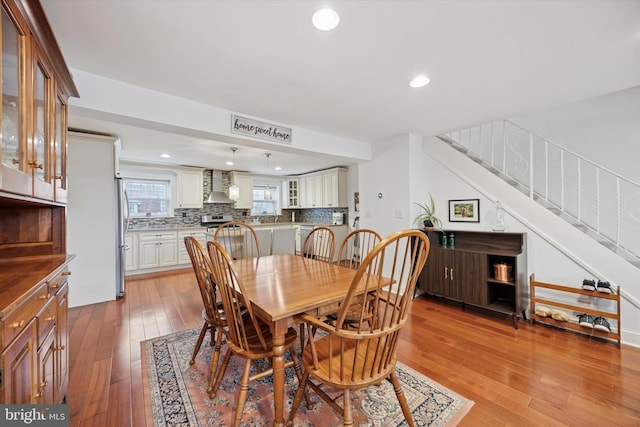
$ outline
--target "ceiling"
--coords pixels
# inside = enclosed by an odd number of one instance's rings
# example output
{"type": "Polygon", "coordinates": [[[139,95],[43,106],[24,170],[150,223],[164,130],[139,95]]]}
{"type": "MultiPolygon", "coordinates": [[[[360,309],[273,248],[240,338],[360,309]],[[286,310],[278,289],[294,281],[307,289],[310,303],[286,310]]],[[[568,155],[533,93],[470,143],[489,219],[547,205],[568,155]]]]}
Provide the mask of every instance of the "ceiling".
{"type": "MultiPolygon", "coordinates": [[[[69,67],[186,99],[278,123],[371,143],[408,132],[423,137],[493,120],[533,112],[640,85],[640,4],[637,0],[527,1],[328,1],[76,0],[41,0],[69,67]],[[323,32],[311,27],[312,12],[327,4],[334,6],[342,19],[335,31],[323,32]],[[431,84],[414,90],[407,83],[419,72],[429,76],[431,84]]],[[[123,157],[132,159],[226,168],[220,160],[231,157],[231,146],[176,130],[156,129],[121,118],[73,107],[82,104],[82,87],[78,87],[81,99],[71,101],[69,126],[117,134],[123,141],[123,157]],[[158,158],[159,151],[173,154],[169,161],[158,158]]],[[[289,152],[275,153],[270,164],[282,163],[282,173],[297,173],[350,162],[354,159],[289,152]]],[[[241,170],[265,170],[264,146],[248,142],[236,154],[241,170]]]]}

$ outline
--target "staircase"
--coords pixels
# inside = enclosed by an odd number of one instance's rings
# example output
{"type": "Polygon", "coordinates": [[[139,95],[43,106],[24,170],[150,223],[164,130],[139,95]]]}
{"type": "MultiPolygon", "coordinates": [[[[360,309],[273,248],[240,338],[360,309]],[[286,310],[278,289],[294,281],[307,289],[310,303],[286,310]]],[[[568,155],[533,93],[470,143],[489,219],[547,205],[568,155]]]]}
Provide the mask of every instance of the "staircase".
{"type": "Polygon", "coordinates": [[[443,134],[438,137],[520,191],[618,255],[640,269],[640,185],[550,140],[507,120],[503,120],[443,134]]]}

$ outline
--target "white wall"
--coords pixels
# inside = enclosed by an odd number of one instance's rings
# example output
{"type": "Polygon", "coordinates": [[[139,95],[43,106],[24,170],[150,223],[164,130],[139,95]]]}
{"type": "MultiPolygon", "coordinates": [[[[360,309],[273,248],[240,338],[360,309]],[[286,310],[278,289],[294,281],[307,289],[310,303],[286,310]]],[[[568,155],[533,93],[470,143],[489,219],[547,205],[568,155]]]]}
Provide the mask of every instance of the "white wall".
{"type": "Polygon", "coordinates": [[[426,201],[431,193],[436,204],[436,211],[447,229],[490,230],[495,213],[495,200],[501,200],[505,207],[504,219],[507,231],[527,233],[527,254],[528,274],[535,273],[537,280],[579,287],[584,278],[600,278],[622,286],[628,299],[622,300],[622,341],[640,347],[640,311],[636,305],[640,294],[640,283],[637,283],[638,270],[566,223],[460,153],[436,138],[426,138],[417,153],[415,149],[416,139],[410,135],[403,135],[375,144],[373,159],[360,165],[359,181],[361,210],[361,226],[374,229],[385,236],[400,229],[415,227],[412,222],[418,212],[413,203],[426,201]],[[448,200],[471,198],[480,200],[480,223],[448,223],[448,200]],[[396,218],[396,212],[405,211],[404,219],[396,218]],[[377,196],[378,192],[384,194],[380,200],[377,196]]]}
{"type": "Polygon", "coordinates": [[[408,183],[412,180],[411,171],[408,165],[410,161],[410,135],[405,135],[374,143],[373,159],[368,162],[361,163],[359,167],[360,199],[360,224],[362,228],[372,228],[384,237],[396,231],[412,227],[410,188],[408,183]]]}
{"type": "Polygon", "coordinates": [[[626,90],[620,91],[551,109],[522,115],[510,118],[514,122],[596,162],[636,182],[640,182],[640,169],[637,164],[640,157],[640,85],[626,90]]]}

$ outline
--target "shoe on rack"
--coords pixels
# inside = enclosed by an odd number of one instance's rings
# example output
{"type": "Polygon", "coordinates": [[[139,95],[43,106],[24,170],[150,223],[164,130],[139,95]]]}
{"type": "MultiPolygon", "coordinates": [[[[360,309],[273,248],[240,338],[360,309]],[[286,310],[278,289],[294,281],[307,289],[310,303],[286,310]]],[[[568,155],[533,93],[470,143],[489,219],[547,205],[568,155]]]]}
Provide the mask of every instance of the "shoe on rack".
{"type": "Polygon", "coordinates": [[[611,330],[609,322],[603,317],[596,317],[594,320],[594,326],[593,324],[594,329],[595,329],[606,332],[611,332],[611,330]]]}
{"type": "Polygon", "coordinates": [[[549,317],[551,313],[551,310],[548,308],[544,306],[537,306],[535,309],[535,314],[541,317],[549,317]]]}
{"type": "Polygon", "coordinates": [[[588,314],[582,314],[578,316],[578,322],[580,326],[588,327],[593,328],[594,326],[594,317],[588,314]]]}
{"type": "Polygon", "coordinates": [[[554,320],[561,321],[565,322],[569,320],[569,315],[565,311],[556,309],[552,309],[550,312],[550,315],[554,320]]]}
{"type": "Polygon", "coordinates": [[[599,279],[597,285],[596,289],[597,291],[603,293],[614,294],[615,292],[613,288],[608,281],[600,281],[599,279]]]}
{"type": "Polygon", "coordinates": [[[594,280],[588,279],[584,279],[582,283],[581,289],[591,291],[595,291],[596,289],[596,284],[594,280]]]}

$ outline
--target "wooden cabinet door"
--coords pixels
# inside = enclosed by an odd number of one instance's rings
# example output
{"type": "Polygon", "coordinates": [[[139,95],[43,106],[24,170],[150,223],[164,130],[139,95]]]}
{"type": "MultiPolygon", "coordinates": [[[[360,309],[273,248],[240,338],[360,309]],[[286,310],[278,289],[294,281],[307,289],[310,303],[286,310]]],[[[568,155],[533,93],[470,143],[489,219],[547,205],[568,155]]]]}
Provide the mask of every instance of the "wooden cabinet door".
{"type": "Polygon", "coordinates": [[[461,300],[467,303],[483,306],[487,304],[487,297],[486,272],[487,268],[486,261],[486,255],[481,253],[463,252],[452,253],[454,259],[451,265],[453,270],[455,286],[461,300]]]}
{"type": "Polygon", "coordinates": [[[33,319],[14,340],[10,345],[6,347],[1,356],[3,375],[3,386],[2,403],[23,404],[30,404],[35,403],[35,394],[34,390],[37,377],[36,357],[37,343],[36,321],[33,319]]]}
{"type": "Polygon", "coordinates": [[[36,404],[50,404],[54,403],[57,378],[56,341],[55,327],[49,333],[42,343],[38,352],[38,372],[35,394],[34,394],[36,404]]]}
{"type": "Polygon", "coordinates": [[[68,329],[68,285],[66,282],[61,288],[56,295],[57,308],[56,317],[57,321],[55,330],[56,334],[56,366],[54,403],[60,403],[65,399],[67,390],[69,372],[68,374],[69,361],[68,338],[69,334],[68,329]]]}
{"type": "Polygon", "coordinates": [[[437,247],[431,247],[427,261],[420,277],[420,288],[428,292],[429,293],[441,296],[445,296],[448,288],[448,267],[446,261],[448,258],[447,251],[437,247]]]}
{"type": "Polygon", "coordinates": [[[66,203],[68,199],[66,163],[67,165],[67,144],[66,140],[67,132],[67,113],[66,98],[59,92],[55,98],[54,123],[55,128],[53,134],[53,157],[52,161],[54,189],[54,197],[57,202],[66,203]]]}
{"type": "Polygon", "coordinates": [[[53,75],[44,58],[43,54],[36,49],[36,59],[34,63],[35,84],[33,92],[35,107],[32,134],[32,144],[29,159],[29,163],[33,171],[33,197],[50,200],[54,199],[52,176],[53,169],[51,161],[53,159],[51,141],[52,141],[51,128],[53,102],[51,95],[53,91],[53,75]]]}
{"type": "Polygon", "coordinates": [[[32,183],[31,168],[28,164],[29,157],[26,132],[21,124],[26,122],[26,112],[24,94],[28,79],[26,75],[27,67],[25,63],[27,42],[29,32],[28,25],[16,10],[16,6],[3,3],[2,14],[2,113],[0,122],[0,189],[28,196],[32,196],[32,183]],[[11,10],[11,14],[6,11],[5,7],[11,10]]]}

